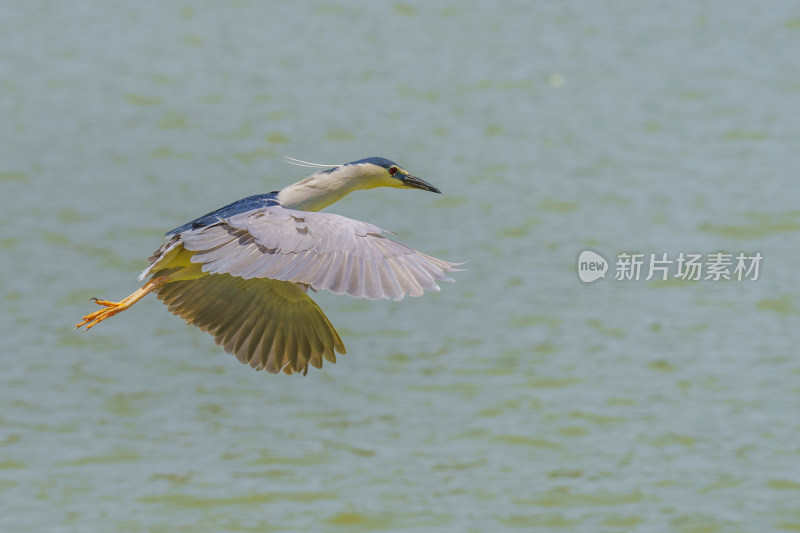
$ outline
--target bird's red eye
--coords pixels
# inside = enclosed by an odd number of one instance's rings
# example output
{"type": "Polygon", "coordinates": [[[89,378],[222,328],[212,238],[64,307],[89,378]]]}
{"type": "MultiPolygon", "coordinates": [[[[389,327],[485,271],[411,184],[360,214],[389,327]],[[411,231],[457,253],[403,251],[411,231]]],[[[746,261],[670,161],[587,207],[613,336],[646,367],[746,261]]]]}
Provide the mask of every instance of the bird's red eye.
{"type": "Polygon", "coordinates": [[[397,167],[393,166],[389,168],[389,171],[390,175],[394,176],[397,173],[398,169],[397,167]]]}

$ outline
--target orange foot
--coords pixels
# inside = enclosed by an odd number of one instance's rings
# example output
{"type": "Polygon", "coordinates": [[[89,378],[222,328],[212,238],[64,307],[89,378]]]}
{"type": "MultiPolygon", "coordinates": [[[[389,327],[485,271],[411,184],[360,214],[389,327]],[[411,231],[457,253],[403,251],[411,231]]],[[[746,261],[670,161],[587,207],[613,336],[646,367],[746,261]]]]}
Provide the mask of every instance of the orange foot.
{"type": "Polygon", "coordinates": [[[84,331],[88,331],[91,328],[104,320],[124,311],[129,308],[139,300],[168,281],[168,277],[160,277],[152,279],[142,287],[124,299],[119,302],[113,302],[96,298],[92,298],[97,304],[103,306],[104,308],[89,314],[83,317],[81,322],[74,327],[77,329],[86,325],[84,331]]]}
{"type": "Polygon", "coordinates": [[[91,298],[98,304],[104,306],[104,308],[89,314],[83,317],[81,322],[75,326],[76,329],[85,325],[86,327],[83,331],[87,331],[95,325],[102,321],[123,311],[130,307],[133,303],[128,303],[123,300],[119,302],[113,302],[96,298],[91,298]]]}

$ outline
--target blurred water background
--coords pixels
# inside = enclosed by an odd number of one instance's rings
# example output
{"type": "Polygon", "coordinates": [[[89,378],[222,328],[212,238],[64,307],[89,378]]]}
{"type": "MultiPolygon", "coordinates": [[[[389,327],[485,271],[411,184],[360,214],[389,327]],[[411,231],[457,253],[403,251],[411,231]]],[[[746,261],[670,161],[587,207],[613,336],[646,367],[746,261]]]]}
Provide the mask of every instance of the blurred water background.
{"type": "Polygon", "coordinates": [[[2,321],[0,359],[0,531],[510,531],[800,531],[800,343],[798,162],[800,151],[800,6],[795,2],[283,2],[79,2],[0,2],[0,241],[2,321]],[[307,173],[280,160],[285,155],[323,163],[339,163],[374,155],[389,157],[444,190],[444,197],[416,191],[379,190],[354,194],[329,210],[394,230],[400,241],[443,259],[471,261],[442,292],[400,302],[370,302],[323,294],[314,296],[343,336],[349,354],[306,377],[273,376],[249,370],[151,298],[86,334],[72,331],[80,316],[92,310],[91,295],[118,300],[139,286],[136,277],[165,231],[242,196],[278,189],[307,173]],[[579,282],[575,259],[587,247],[613,261],[616,253],[760,253],[764,257],[758,281],[615,281],[579,282]]]}

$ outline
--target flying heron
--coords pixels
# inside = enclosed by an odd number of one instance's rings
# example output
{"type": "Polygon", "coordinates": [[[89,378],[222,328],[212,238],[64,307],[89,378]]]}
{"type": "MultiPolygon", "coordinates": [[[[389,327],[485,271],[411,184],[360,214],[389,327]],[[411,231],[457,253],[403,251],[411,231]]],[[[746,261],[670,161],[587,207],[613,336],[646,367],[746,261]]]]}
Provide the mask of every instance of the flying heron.
{"type": "Polygon", "coordinates": [[[410,188],[440,193],[436,187],[414,176],[393,161],[380,157],[371,157],[341,165],[320,165],[287,158],[293,163],[318,169],[312,175],[279,191],[246,197],[198,218],[166,233],[167,242],[149,258],[149,263],[138,279],[150,278],[141,288],[119,302],[92,299],[103,308],[85,316],[76,328],[84,326],[86,331],[104,320],[127,309],[152,291],[174,314],[214,336],[216,343],[256,370],[306,374],[309,364],[320,369],[324,359],[335,364],[335,352],[345,354],[345,347],[331,323],[307,292],[325,290],[354,297],[403,299],[404,295],[421,296],[425,289],[439,291],[438,280],[454,281],[444,273],[455,270],[458,264],[440,260],[381,236],[385,230],[373,225],[334,214],[317,212],[354,191],[379,187],[410,188]]]}

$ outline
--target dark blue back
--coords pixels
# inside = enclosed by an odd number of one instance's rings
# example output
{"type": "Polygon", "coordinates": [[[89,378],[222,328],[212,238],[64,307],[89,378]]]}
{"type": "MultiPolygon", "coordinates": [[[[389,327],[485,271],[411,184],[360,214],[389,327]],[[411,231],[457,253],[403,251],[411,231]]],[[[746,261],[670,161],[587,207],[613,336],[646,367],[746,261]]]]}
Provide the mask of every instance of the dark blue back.
{"type": "Polygon", "coordinates": [[[174,229],[166,233],[167,236],[172,235],[200,227],[212,225],[224,219],[240,213],[273,205],[279,205],[276,199],[279,191],[269,192],[271,193],[250,196],[236,201],[174,229]]]}

